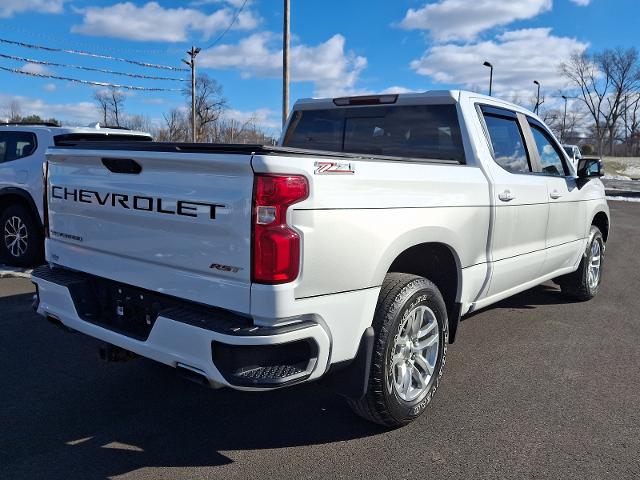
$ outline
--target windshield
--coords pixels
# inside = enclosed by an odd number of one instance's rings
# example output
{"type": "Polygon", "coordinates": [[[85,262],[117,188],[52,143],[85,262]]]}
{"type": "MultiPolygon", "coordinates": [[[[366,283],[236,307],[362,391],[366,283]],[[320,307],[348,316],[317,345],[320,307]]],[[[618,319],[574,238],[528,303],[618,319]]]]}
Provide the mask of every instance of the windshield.
{"type": "Polygon", "coordinates": [[[401,157],[464,161],[464,153],[458,118],[455,105],[391,106],[359,107],[295,111],[288,130],[284,137],[283,146],[315,150],[401,157]]]}

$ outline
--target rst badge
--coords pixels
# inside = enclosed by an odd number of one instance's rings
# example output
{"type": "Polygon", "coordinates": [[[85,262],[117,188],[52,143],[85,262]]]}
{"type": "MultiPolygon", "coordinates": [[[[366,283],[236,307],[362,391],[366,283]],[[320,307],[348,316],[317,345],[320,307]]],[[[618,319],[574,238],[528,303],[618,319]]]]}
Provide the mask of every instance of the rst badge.
{"type": "Polygon", "coordinates": [[[354,174],[355,172],[353,164],[348,162],[339,162],[319,161],[314,163],[315,169],[314,173],[318,175],[323,174],[354,174]]]}

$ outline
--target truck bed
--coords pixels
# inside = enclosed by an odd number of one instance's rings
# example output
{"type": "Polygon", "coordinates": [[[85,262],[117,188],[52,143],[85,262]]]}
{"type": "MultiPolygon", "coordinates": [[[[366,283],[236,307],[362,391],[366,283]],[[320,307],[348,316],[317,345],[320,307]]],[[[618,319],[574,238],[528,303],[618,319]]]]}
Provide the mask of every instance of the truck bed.
{"type": "Polygon", "coordinates": [[[268,155],[355,159],[388,160],[441,164],[460,164],[455,160],[429,159],[416,159],[404,157],[363,154],[302,149],[289,147],[255,144],[222,144],[206,143],[136,142],[116,141],[112,142],[104,141],[99,142],[85,141],[64,141],[49,150],[70,149],[105,151],[161,152],[182,153],[215,153],[239,155],[268,155]]]}

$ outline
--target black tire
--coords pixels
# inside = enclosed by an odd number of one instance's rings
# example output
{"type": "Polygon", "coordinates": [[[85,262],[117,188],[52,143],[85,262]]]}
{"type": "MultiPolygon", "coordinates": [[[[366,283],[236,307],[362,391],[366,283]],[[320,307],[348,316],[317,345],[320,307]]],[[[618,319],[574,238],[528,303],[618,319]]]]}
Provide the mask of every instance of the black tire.
{"type": "Polygon", "coordinates": [[[28,267],[35,266],[42,263],[43,253],[43,235],[42,228],[31,211],[27,207],[20,205],[11,205],[4,210],[0,215],[0,259],[8,264],[21,267],[28,267]],[[17,226],[22,237],[19,248],[13,243],[16,226],[17,226]]]}
{"type": "Polygon", "coordinates": [[[605,243],[601,232],[597,227],[592,225],[590,230],[589,239],[578,268],[575,272],[558,278],[554,280],[561,288],[562,294],[571,299],[579,301],[586,301],[592,299],[598,292],[601,284],[604,262],[605,243]],[[598,278],[595,284],[589,281],[589,268],[593,256],[592,254],[594,242],[599,243],[600,261],[600,266],[598,278]]]}
{"type": "MultiPolygon", "coordinates": [[[[349,404],[355,413],[368,420],[389,427],[398,427],[408,424],[421,415],[437,391],[445,363],[448,340],[448,322],[446,306],[440,291],[431,281],[419,276],[399,273],[389,273],[386,277],[378,300],[373,322],[375,338],[370,376],[366,395],[357,401],[349,400],[349,404]],[[425,390],[415,398],[408,401],[402,398],[393,385],[393,369],[391,365],[393,352],[397,352],[395,344],[409,313],[422,306],[427,307],[433,314],[437,322],[438,336],[438,347],[433,370],[425,390]]],[[[409,376],[411,386],[415,380],[409,376]]]]}

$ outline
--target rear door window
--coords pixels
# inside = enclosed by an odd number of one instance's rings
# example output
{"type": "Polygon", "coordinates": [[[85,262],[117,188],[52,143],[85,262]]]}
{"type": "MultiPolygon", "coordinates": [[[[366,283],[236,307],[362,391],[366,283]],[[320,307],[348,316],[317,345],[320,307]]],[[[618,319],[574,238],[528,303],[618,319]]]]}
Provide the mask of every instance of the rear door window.
{"type": "Polygon", "coordinates": [[[517,117],[508,117],[484,113],[484,117],[493,149],[495,162],[504,169],[512,173],[531,173],[531,168],[523,136],[518,122],[517,117]]]}
{"type": "Polygon", "coordinates": [[[316,150],[385,156],[447,160],[464,162],[464,149],[455,105],[424,105],[420,106],[384,106],[343,108],[320,110],[303,110],[295,112],[283,142],[283,146],[316,150]]]}
{"type": "Polygon", "coordinates": [[[35,152],[37,144],[35,134],[29,132],[9,131],[0,131],[0,163],[4,163],[28,156],[35,152]]]}

